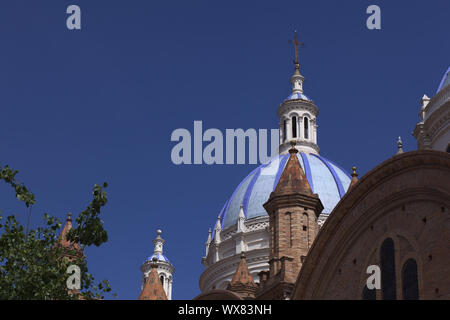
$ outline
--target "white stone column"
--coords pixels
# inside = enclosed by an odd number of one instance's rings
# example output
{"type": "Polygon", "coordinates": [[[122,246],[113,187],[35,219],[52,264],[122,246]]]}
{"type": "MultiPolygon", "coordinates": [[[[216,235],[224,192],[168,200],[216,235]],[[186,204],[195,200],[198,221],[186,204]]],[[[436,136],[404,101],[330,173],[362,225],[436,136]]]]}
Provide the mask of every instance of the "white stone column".
{"type": "Polygon", "coordinates": [[[218,260],[219,262],[219,246],[220,245],[216,244],[214,246],[214,258],[213,263],[217,262],[218,260]]]}
{"type": "Polygon", "coordinates": [[[317,144],[317,127],[318,127],[316,123],[314,121],[314,143],[317,144]]]}
{"type": "Polygon", "coordinates": [[[284,140],[283,127],[283,121],[280,121],[279,125],[280,139],[280,144],[279,142],[280,146],[282,144],[284,140]]]}
{"type": "Polygon", "coordinates": [[[168,278],[166,278],[163,274],[164,284],[164,289],[166,293],[167,296],[169,292],[169,283],[168,278]]]}
{"type": "Polygon", "coordinates": [[[303,127],[303,117],[299,117],[298,126],[299,127],[298,136],[300,139],[304,139],[304,134],[302,129],[303,127]]]}
{"type": "Polygon", "coordinates": [[[169,277],[168,293],[168,300],[172,300],[172,284],[173,280],[172,277],[169,277]]]}
{"type": "Polygon", "coordinates": [[[292,137],[291,121],[292,120],[288,119],[286,121],[286,137],[285,141],[289,141],[292,137]]]}

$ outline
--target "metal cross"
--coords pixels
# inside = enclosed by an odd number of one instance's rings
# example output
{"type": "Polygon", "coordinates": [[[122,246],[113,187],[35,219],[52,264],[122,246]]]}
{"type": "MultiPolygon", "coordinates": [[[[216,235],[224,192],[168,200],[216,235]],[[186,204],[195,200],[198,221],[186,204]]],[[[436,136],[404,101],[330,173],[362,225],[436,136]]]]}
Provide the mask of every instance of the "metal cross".
{"type": "Polygon", "coordinates": [[[295,29],[294,34],[294,40],[291,40],[287,41],[291,44],[294,44],[295,48],[295,53],[296,57],[294,63],[298,65],[299,64],[298,59],[298,46],[302,47],[305,45],[301,42],[299,42],[298,37],[297,31],[295,29]]]}

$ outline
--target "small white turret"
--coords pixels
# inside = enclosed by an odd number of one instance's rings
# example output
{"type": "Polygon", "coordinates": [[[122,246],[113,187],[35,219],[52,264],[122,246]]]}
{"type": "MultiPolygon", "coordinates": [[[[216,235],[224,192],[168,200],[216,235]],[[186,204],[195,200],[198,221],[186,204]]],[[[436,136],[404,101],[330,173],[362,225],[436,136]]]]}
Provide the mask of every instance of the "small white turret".
{"type": "Polygon", "coordinates": [[[300,65],[298,59],[298,47],[303,45],[298,40],[297,33],[295,33],[295,39],[289,42],[295,45],[295,58],[294,63],[295,69],[294,73],[290,78],[290,82],[292,86],[291,94],[285,99],[278,109],[278,115],[280,119],[279,125],[280,131],[280,139],[279,154],[287,153],[290,148],[290,141],[295,139],[298,150],[302,152],[309,153],[319,154],[320,150],[317,144],[317,129],[316,118],[318,114],[318,109],[314,102],[303,93],[303,83],[305,79],[300,72],[300,65]]]}
{"type": "Polygon", "coordinates": [[[162,231],[158,228],[156,237],[153,241],[154,246],[154,250],[153,255],[147,258],[141,267],[141,270],[143,274],[141,290],[151,270],[151,265],[156,262],[158,275],[160,279],[162,285],[164,289],[168,300],[171,300],[172,296],[172,290],[174,267],[168,259],[163,253],[163,245],[166,241],[161,237],[162,231]]]}
{"type": "Polygon", "coordinates": [[[157,237],[153,240],[154,248],[154,253],[155,255],[159,254],[163,254],[163,245],[165,241],[165,240],[162,239],[161,236],[162,231],[159,228],[157,231],[157,237]]]}

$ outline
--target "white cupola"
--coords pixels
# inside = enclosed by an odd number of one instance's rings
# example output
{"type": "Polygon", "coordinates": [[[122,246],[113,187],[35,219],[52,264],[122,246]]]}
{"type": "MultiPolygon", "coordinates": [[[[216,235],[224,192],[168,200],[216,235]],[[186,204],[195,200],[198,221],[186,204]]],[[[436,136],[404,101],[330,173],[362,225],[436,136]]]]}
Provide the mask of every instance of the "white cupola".
{"type": "Polygon", "coordinates": [[[172,300],[172,292],[173,278],[174,268],[169,260],[163,253],[163,245],[166,241],[161,237],[162,231],[157,229],[157,237],[153,240],[154,248],[154,253],[149,257],[145,260],[141,267],[142,274],[143,274],[141,290],[142,290],[143,285],[151,270],[153,262],[157,264],[157,269],[158,275],[166,294],[168,300],[172,300]]]}
{"type": "Polygon", "coordinates": [[[290,77],[290,82],[292,86],[291,93],[278,108],[278,115],[280,119],[279,125],[280,133],[280,139],[279,154],[286,154],[290,148],[290,141],[295,140],[297,148],[301,152],[319,154],[320,150],[317,144],[317,127],[316,118],[318,114],[318,108],[311,99],[304,94],[303,89],[303,83],[305,79],[300,72],[300,67],[298,59],[298,47],[303,45],[298,40],[297,34],[295,31],[295,39],[289,42],[295,45],[295,58],[294,63],[295,69],[294,74],[290,77]]]}

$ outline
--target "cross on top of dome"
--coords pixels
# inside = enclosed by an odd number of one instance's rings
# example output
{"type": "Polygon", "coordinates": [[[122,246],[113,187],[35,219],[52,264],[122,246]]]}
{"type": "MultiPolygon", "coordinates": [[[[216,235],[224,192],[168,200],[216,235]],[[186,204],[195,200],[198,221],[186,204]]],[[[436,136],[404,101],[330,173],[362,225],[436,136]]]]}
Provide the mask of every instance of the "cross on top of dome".
{"type": "Polygon", "coordinates": [[[299,42],[298,37],[297,30],[295,30],[294,33],[294,40],[289,40],[289,43],[294,45],[295,47],[295,56],[294,65],[296,66],[296,70],[300,69],[299,68],[298,51],[298,46],[302,47],[305,45],[301,42],[299,42]]]}

